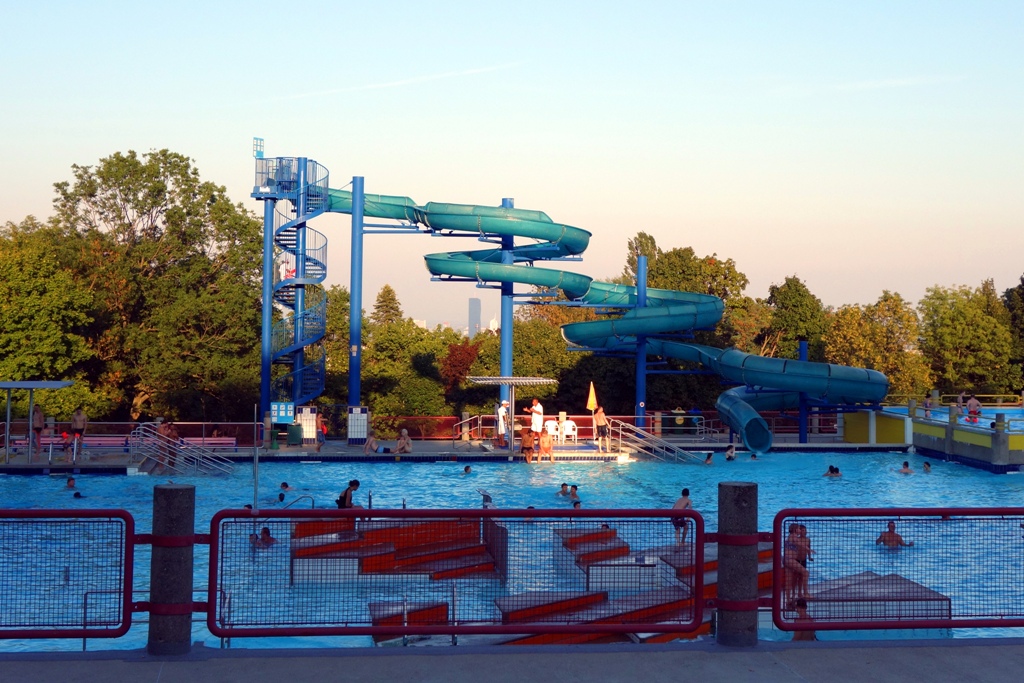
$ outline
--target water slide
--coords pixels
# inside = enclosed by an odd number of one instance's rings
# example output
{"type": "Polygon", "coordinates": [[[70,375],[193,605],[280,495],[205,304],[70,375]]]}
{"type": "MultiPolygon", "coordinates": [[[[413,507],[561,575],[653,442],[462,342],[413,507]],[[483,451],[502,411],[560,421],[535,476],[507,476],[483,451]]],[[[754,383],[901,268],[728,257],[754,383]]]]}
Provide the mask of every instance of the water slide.
{"type": "MultiPolygon", "coordinates": [[[[586,275],[532,266],[533,262],[583,253],[589,244],[591,232],[553,221],[541,211],[456,204],[429,203],[421,207],[408,197],[366,194],[364,212],[365,216],[409,221],[440,233],[463,233],[536,239],[535,243],[515,247],[513,263],[502,263],[502,250],[496,248],[426,254],[426,267],[432,275],[474,279],[484,282],[511,282],[561,290],[569,300],[612,307],[634,305],[638,294],[635,287],[595,281],[586,275]]],[[[851,404],[882,401],[888,390],[888,379],[877,371],[831,364],[761,357],[739,351],[660,339],[647,339],[649,354],[699,363],[740,386],[724,392],[715,403],[721,419],[741,436],[746,448],[761,453],[771,448],[772,434],[757,410],[781,410],[798,406],[801,394],[831,404],[851,404]]],[[[636,336],[667,335],[715,326],[724,313],[724,302],[715,296],[659,289],[647,289],[647,307],[630,309],[617,318],[564,325],[561,332],[568,343],[596,351],[636,351],[636,336]]],[[[347,191],[329,190],[329,212],[351,213],[352,195],[347,191]]]]}

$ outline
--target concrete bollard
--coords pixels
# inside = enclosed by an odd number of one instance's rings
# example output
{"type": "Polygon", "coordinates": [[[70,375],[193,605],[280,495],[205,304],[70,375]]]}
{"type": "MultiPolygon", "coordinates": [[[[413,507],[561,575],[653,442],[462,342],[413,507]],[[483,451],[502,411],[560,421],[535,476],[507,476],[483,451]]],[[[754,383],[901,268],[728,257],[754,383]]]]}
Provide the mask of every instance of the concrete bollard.
{"type": "Polygon", "coordinates": [[[191,637],[193,575],[193,548],[195,505],[195,486],[169,484],[154,486],[151,569],[150,606],[150,620],[147,647],[147,653],[154,655],[181,655],[190,653],[191,637]]]}
{"type": "Polygon", "coordinates": [[[991,443],[992,447],[992,464],[997,465],[1009,465],[1009,435],[1006,430],[1006,413],[996,413],[991,443]]]}
{"type": "Polygon", "coordinates": [[[719,536],[718,555],[718,614],[716,640],[721,645],[739,647],[756,646],[758,638],[757,581],[758,488],[756,483],[740,482],[720,482],[718,492],[718,532],[719,536]]]}

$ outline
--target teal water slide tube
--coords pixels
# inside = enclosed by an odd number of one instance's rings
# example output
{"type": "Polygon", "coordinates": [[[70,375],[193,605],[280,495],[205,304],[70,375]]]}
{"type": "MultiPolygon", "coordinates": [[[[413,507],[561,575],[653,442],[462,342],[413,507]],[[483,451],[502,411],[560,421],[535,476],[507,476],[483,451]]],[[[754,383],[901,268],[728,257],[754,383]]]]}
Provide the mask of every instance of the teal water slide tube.
{"type": "MultiPolygon", "coordinates": [[[[511,282],[561,290],[569,300],[612,307],[634,307],[638,295],[635,287],[595,281],[586,275],[532,266],[535,261],[582,254],[589,244],[591,232],[553,221],[541,211],[459,204],[429,203],[420,207],[409,197],[366,194],[364,212],[366,216],[412,222],[436,232],[477,234],[482,237],[509,236],[534,239],[535,243],[514,247],[514,264],[502,263],[502,249],[496,248],[426,254],[426,267],[432,275],[475,279],[482,282],[511,282]]],[[[832,364],[755,356],[733,348],[723,349],[650,337],[647,341],[649,354],[698,363],[741,386],[725,391],[715,403],[721,419],[740,435],[746,447],[760,453],[771,448],[772,433],[757,410],[782,410],[799,405],[801,395],[830,404],[878,403],[888,393],[887,377],[876,371],[832,364]]],[[[596,351],[636,352],[636,336],[654,337],[713,327],[723,317],[724,301],[711,295],[648,288],[645,308],[631,308],[617,318],[564,325],[561,332],[568,343],[596,351]]],[[[352,195],[348,191],[330,190],[329,212],[351,213],[352,195]]]]}

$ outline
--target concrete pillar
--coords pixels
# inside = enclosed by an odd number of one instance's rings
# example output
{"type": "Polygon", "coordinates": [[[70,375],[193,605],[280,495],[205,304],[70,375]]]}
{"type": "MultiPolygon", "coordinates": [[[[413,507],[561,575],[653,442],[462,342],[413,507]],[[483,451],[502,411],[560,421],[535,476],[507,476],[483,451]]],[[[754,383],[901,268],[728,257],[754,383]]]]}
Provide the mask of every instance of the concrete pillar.
{"type": "Polygon", "coordinates": [[[1009,465],[1009,436],[1006,430],[1006,413],[996,413],[995,426],[992,437],[992,462],[996,465],[1009,465]]]}
{"type": "Polygon", "coordinates": [[[750,647],[757,645],[758,635],[758,622],[757,601],[758,597],[757,576],[758,565],[757,544],[744,539],[733,539],[741,544],[730,544],[727,536],[743,536],[756,538],[758,531],[758,488],[756,483],[740,482],[719,482],[718,531],[720,539],[718,550],[719,563],[718,574],[718,617],[716,637],[718,643],[725,646],[750,647]]]}
{"type": "Polygon", "coordinates": [[[154,538],[151,557],[150,618],[147,652],[152,655],[181,655],[190,653],[191,637],[193,574],[193,545],[195,509],[195,486],[168,484],[154,486],[153,519],[152,533],[154,538]]]}
{"type": "Polygon", "coordinates": [[[945,428],[944,451],[948,460],[955,455],[954,450],[954,430],[958,422],[958,415],[956,411],[956,406],[950,406],[948,420],[945,428]]]}
{"type": "Polygon", "coordinates": [[[868,444],[877,444],[877,428],[876,417],[877,413],[873,410],[867,411],[868,417],[868,444]]]}
{"type": "Polygon", "coordinates": [[[912,398],[908,402],[908,416],[904,423],[904,442],[912,447],[914,443],[913,430],[913,421],[916,416],[917,418],[917,400],[912,398]]]}

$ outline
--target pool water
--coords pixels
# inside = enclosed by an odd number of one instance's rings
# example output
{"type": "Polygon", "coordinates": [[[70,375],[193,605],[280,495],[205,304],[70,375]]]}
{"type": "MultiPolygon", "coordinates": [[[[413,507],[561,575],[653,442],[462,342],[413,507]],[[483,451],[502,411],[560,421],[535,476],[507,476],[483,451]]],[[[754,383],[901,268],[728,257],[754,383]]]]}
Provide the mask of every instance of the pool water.
{"type": "MultiPolygon", "coordinates": [[[[462,473],[466,462],[404,463],[260,463],[257,496],[260,508],[278,509],[302,496],[312,496],[317,508],[335,508],[334,501],[352,478],[362,482],[354,502],[366,506],[370,495],[376,508],[431,508],[479,508],[482,502],[478,489],[488,490],[498,508],[561,508],[569,505],[555,494],[562,482],[578,485],[584,508],[669,508],[684,487],[689,488],[695,508],[704,516],[709,532],[717,528],[717,484],[722,481],[750,481],[759,483],[759,529],[770,530],[775,513],[786,507],[1016,507],[1024,497],[1024,475],[1002,475],[904,453],[772,453],[751,461],[744,453],[730,463],[718,454],[713,465],[650,462],[606,463],[581,462],[531,465],[503,462],[473,462],[471,474],[462,473]],[[293,487],[282,504],[277,500],[282,480],[293,487]],[[895,472],[906,459],[916,473],[910,476],[895,472]],[[839,466],[842,478],[822,477],[830,465],[839,466]],[[922,474],[924,461],[931,462],[932,473],[922,474]]],[[[146,476],[81,475],[77,479],[78,500],[65,487],[65,477],[0,475],[0,495],[7,508],[124,508],[134,515],[138,534],[151,530],[153,485],[170,481],[196,485],[196,531],[207,532],[214,512],[254,502],[253,465],[239,463],[231,476],[160,477],[146,476]]],[[[235,640],[234,647],[370,646],[369,638],[268,638],[235,640]]],[[[146,625],[137,623],[124,639],[89,641],[89,649],[133,649],[145,646],[146,625]]],[[[6,641],[0,641],[0,650],[81,649],[81,641],[6,641]]],[[[137,547],[135,590],[148,591],[149,548],[137,547]]],[[[195,587],[207,584],[208,551],[197,545],[195,587]]],[[[195,624],[194,639],[216,648],[220,640],[210,635],[203,624],[195,624]]],[[[1015,629],[960,631],[956,635],[1020,635],[1015,629]]],[[[310,500],[302,499],[293,508],[310,508],[310,500]]]]}

